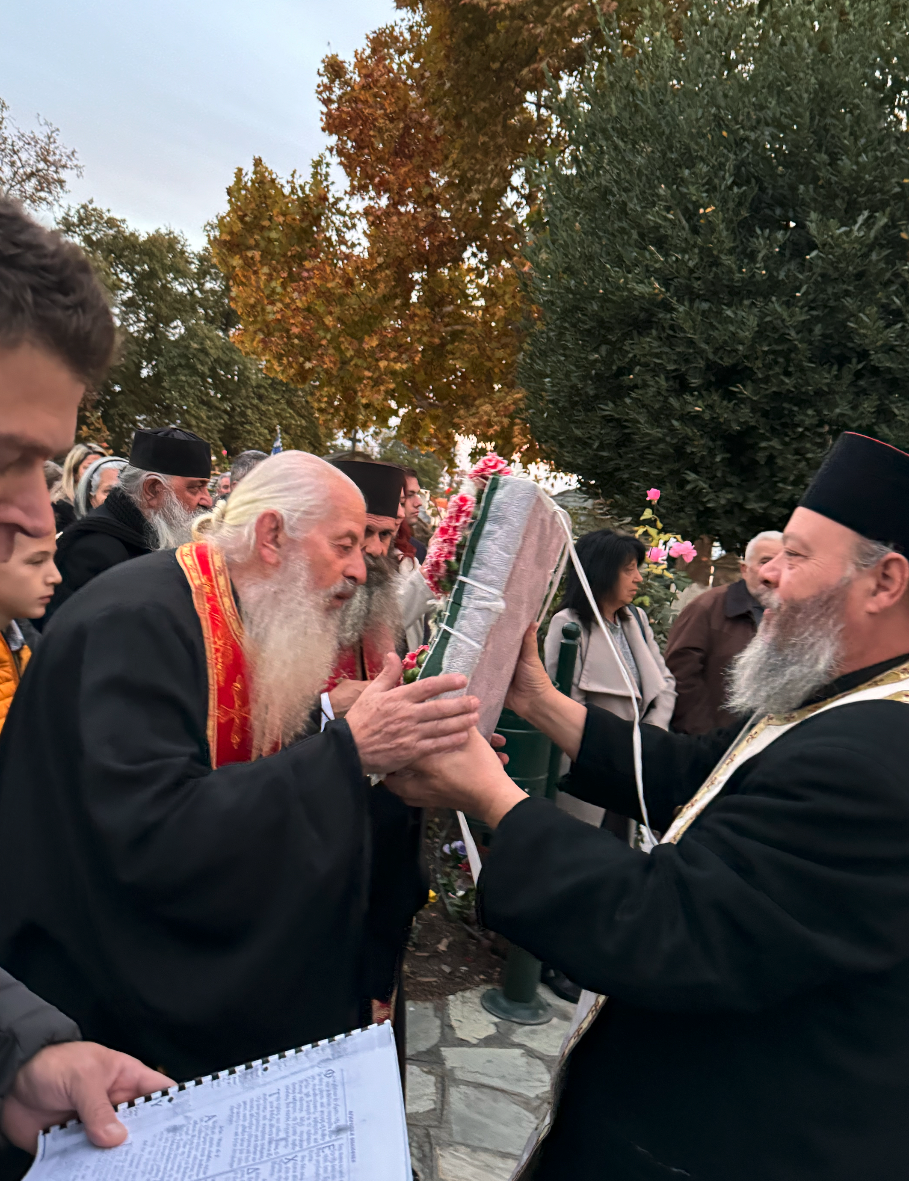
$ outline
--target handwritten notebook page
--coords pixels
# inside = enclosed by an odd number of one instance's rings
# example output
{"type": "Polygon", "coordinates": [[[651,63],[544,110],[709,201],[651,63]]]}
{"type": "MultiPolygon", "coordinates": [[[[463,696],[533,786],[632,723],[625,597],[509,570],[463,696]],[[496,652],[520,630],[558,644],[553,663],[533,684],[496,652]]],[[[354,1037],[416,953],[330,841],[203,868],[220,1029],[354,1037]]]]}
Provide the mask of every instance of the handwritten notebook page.
{"type": "Polygon", "coordinates": [[[385,1023],[187,1084],[119,1108],[118,1115],[129,1131],[129,1139],[117,1148],[105,1150],[92,1147],[77,1120],[42,1135],[28,1181],[216,1181],[404,1181],[412,1178],[399,1072],[391,1026],[385,1023]]]}

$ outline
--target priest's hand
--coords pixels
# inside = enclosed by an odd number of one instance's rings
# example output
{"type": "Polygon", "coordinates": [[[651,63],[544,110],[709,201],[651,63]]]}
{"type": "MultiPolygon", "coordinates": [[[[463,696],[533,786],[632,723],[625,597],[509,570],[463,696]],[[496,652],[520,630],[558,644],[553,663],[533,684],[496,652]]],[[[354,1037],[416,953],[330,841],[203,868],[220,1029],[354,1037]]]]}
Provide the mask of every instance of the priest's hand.
{"type": "Polygon", "coordinates": [[[552,692],[557,692],[539,656],[537,637],[538,625],[534,622],[528,628],[524,636],[518,660],[505,701],[505,707],[526,718],[528,713],[532,713],[552,692]]]}
{"type": "Polygon", "coordinates": [[[50,1126],[77,1117],[82,1121],[89,1139],[98,1147],[114,1147],[127,1139],[127,1130],[117,1118],[114,1109],[115,1105],[172,1086],[174,1081],[130,1056],[91,1042],[68,1042],[46,1046],[21,1067],[0,1109],[0,1130],[15,1145],[33,1154],[36,1150],[38,1132],[50,1126]]]}
{"type": "Polygon", "coordinates": [[[479,700],[470,696],[440,699],[439,695],[463,689],[468,682],[463,675],[447,674],[416,681],[408,685],[399,685],[403,663],[393,652],[386,656],[382,672],[363,692],[347,714],[346,720],[355,740],[364,772],[382,774],[396,771],[432,753],[453,751],[466,744],[469,730],[478,723],[479,700]]]}
{"type": "Polygon", "coordinates": [[[578,755],[586,721],[586,707],[558,690],[552,683],[539,656],[537,641],[537,624],[532,624],[525,633],[520,654],[504,704],[543,733],[574,761],[578,755]]]}
{"type": "Polygon", "coordinates": [[[467,743],[458,750],[443,754],[434,754],[396,774],[387,777],[385,784],[407,804],[428,807],[449,807],[470,813],[494,829],[508,811],[527,797],[524,791],[509,778],[496,751],[474,728],[470,732],[467,743]]]}

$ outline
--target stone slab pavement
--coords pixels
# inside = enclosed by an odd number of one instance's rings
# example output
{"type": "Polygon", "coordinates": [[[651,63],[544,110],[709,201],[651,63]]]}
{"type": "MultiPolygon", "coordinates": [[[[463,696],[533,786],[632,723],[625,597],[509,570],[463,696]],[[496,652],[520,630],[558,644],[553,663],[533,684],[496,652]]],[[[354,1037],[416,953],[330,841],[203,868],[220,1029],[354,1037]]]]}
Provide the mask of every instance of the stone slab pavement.
{"type": "Polygon", "coordinates": [[[508,1181],[525,1143],[545,1109],[551,1075],[575,1006],[556,998],[544,987],[540,992],[553,1007],[553,1020],[542,1026],[524,1026],[496,1019],[482,1008],[479,1000],[488,985],[435,1001],[407,1001],[407,1118],[414,1174],[420,1181],[508,1181]]]}

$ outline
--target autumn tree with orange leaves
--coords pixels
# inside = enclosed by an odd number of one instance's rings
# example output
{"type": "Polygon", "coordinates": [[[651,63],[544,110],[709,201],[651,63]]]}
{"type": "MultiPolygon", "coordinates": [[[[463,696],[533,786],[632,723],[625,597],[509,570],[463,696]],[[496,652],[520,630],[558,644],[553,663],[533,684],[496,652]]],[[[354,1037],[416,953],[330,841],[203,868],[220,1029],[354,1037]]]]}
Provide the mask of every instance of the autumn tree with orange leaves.
{"type": "MultiPolygon", "coordinates": [[[[523,393],[515,382],[516,361],[532,312],[521,285],[523,226],[534,199],[523,186],[519,164],[527,156],[540,158],[559,141],[545,96],[552,81],[580,68],[600,29],[597,7],[589,4],[554,4],[539,0],[411,0],[400,23],[377,30],[349,64],[333,55],[324,60],[318,89],[331,155],[346,175],[346,192],[332,191],[327,159],[316,160],[307,179],[280,180],[260,158],[246,174],[238,169],[211,245],[217,264],[228,277],[241,326],[234,339],[244,352],[265,362],[267,372],[303,390],[322,427],[349,435],[398,421],[397,434],[405,443],[450,454],[456,433],[469,435],[507,455],[536,456],[536,447],[521,416],[523,393]]],[[[627,4],[629,27],[634,25],[636,7],[627,4]]]]}

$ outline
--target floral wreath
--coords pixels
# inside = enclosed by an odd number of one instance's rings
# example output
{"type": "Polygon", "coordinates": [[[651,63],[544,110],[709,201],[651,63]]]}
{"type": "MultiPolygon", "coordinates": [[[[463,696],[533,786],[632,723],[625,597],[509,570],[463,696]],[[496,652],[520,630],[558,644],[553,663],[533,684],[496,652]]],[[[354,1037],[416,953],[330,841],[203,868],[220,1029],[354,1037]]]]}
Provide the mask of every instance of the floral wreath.
{"type": "Polygon", "coordinates": [[[460,552],[468,534],[479,501],[490,477],[494,475],[509,476],[513,474],[508,464],[498,454],[490,453],[472,468],[458,492],[449,502],[445,516],[430,543],[421,571],[434,594],[441,598],[451,592],[459,567],[460,552]]]}
{"type": "MultiPolygon", "coordinates": [[[[461,558],[488,481],[493,475],[510,476],[514,473],[509,465],[496,453],[489,453],[471,469],[456,495],[450,499],[443,519],[431,540],[421,570],[433,594],[444,599],[453,590],[460,566],[461,558]]],[[[425,645],[406,655],[403,662],[405,684],[416,680],[430,648],[425,645]]]]}

